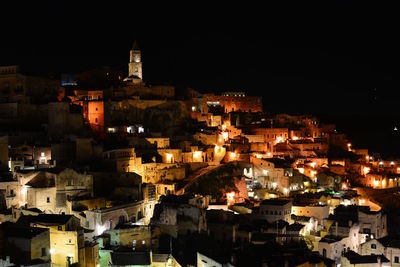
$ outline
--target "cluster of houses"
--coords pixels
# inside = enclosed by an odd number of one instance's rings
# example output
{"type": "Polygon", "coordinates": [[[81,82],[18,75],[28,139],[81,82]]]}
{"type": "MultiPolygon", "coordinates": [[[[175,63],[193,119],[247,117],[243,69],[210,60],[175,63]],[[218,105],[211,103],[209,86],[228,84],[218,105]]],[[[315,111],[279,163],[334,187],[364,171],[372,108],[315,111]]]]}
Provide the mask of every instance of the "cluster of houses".
{"type": "Polygon", "coordinates": [[[66,75],[60,80],[31,76],[15,66],[0,67],[0,266],[266,266],[270,264],[292,266],[400,266],[400,241],[388,228],[388,214],[377,202],[359,190],[397,188],[399,183],[400,162],[384,159],[363,149],[353,148],[345,134],[337,132],[335,125],[322,123],[314,116],[281,114],[271,115],[264,114],[262,97],[248,96],[243,92],[226,92],[219,95],[201,94],[193,89],[177,90],[172,86],[146,84],[143,80],[141,53],[135,43],[130,53],[129,75],[123,79],[123,74],[110,68],[98,69],[77,75],[66,75]]]}

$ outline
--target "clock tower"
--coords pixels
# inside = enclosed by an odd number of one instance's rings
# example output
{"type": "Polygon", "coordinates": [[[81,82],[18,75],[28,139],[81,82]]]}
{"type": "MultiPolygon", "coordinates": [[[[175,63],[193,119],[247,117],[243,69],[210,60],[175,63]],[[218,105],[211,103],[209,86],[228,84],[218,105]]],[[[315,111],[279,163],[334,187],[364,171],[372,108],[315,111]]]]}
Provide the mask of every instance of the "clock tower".
{"type": "Polygon", "coordinates": [[[143,78],[142,73],[141,52],[135,40],[132,47],[130,51],[130,60],[128,65],[129,67],[129,72],[128,77],[123,80],[128,81],[130,81],[136,83],[141,83],[143,78]]]}

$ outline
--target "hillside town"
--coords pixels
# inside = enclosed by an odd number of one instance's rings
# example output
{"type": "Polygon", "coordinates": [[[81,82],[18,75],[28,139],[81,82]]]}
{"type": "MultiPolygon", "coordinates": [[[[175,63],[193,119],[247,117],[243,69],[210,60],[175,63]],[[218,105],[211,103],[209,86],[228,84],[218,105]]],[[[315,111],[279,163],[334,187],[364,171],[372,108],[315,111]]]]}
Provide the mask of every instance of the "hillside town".
{"type": "Polygon", "coordinates": [[[76,74],[63,74],[59,78],[39,76],[24,72],[22,65],[0,66],[0,266],[197,266],[202,267],[225,266],[400,266],[399,206],[400,159],[390,158],[353,145],[344,132],[312,115],[271,114],[265,104],[274,99],[247,95],[244,89],[218,93],[202,93],[193,88],[176,88],[173,84],[146,84],[140,48],[135,41],[130,51],[126,51],[128,64],[123,71],[103,67],[76,74]]]}

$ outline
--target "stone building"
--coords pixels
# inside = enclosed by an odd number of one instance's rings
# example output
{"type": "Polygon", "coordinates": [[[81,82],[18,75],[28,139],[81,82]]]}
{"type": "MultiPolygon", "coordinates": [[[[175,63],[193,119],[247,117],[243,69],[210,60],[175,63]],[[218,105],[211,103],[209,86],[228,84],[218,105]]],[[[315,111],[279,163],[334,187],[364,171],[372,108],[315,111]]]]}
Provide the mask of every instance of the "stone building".
{"type": "Polygon", "coordinates": [[[49,229],[41,228],[37,227],[23,226],[8,222],[0,224],[0,251],[6,255],[8,255],[13,263],[20,265],[30,266],[35,264],[35,262],[44,264],[40,266],[50,266],[50,259],[51,255],[50,244],[50,233],[49,229]]]}
{"type": "Polygon", "coordinates": [[[29,215],[27,216],[21,216],[17,222],[17,224],[26,226],[44,228],[48,228],[50,232],[50,236],[51,262],[56,266],[64,266],[68,264],[78,263],[79,262],[84,264],[85,248],[83,231],[80,227],[80,220],[72,215],[50,214],[40,214],[36,216],[29,215]]]}
{"type": "Polygon", "coordinates": [[[258,209],[254,213],[258,218],[262,218],[267,220],[270,223],[272,223],[280,220],[285,221],[289,223],[291,223],[291,214],[292,204],[291,200],[285,199],[271,199],[267,200],[263,200],[260,205],[258,209]]]}
{"type": "Polygon", "coordinates": [[[247,96],[242,92],[226,92],[219,96],[212,94],[204,94],[202,102],[203,102],[203,113],[209,113],[210,107],[215,106],[223,107],[226,113],[238,111],[247,112],[262,112],[262,98],[257,96],[247,96]]]}
{"type": "Polygon", "coordinates": [[[201,233],[206,231],[206,214],[204,210],[194,205],[188,204],[189,200],[186,196],[181,196],[169,195],[162,198],[159,203],[155,205],[154,213],[152,218],[150,224],[161,229],[161,232],[166,233],[176,238],[180,235],[185,235],[191,233],[201,233]]]}
{"type": "Polygon", "coordinates": [[[28,103],[36,99],[51,95],[57,95],[60,85],[60,81],[56,80],[45,78],[28,75],[21,73],[19,66],[15,65],[11,66],[0,66],[0,98],[1,102],[23,102],[28,103]]]}
{"type": "Polygon", "coordinates": [[[118,225],[123,224],[127,222],[135,223],[140,220],[144,218],[144,201],[138,201],[125,204],[115,205],[109,208],[104,208],[88,211],[85,212],[87,221],[86,225],[88,229],[94,230],[96,236],[101,235],[104,231],[108,230],[113,229],[118,225]]]}

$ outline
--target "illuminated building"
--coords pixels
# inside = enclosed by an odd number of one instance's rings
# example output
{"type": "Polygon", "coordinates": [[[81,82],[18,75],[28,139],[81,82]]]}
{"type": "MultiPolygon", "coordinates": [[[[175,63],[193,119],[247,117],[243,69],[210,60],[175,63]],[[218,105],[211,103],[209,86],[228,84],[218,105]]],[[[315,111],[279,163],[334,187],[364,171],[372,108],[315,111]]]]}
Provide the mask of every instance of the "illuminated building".
{"type": "Polygon", "coordinates": [[[224,107],[224,110],[226,113],[239,111],[246,112],[262,112],[262,98],[257,96],[245,96],[245,94],[240,92],[235,93],[223,94],[219,96],[212,94],[207,94],[203,95],[203,107],[204,113],[208,113],[209,107],[212,106],[217,106],[224,107]]]}
{"type": "Polygon", "coordinates": [[[128,66],[129,66],[129,72],[128,77],[124,79],[124,81],[131,82],[135,84],[141,83],[143,78],[142,71],[141,52],[135,40],[132,47],[130,51],[130,58],[128,66]]]}

